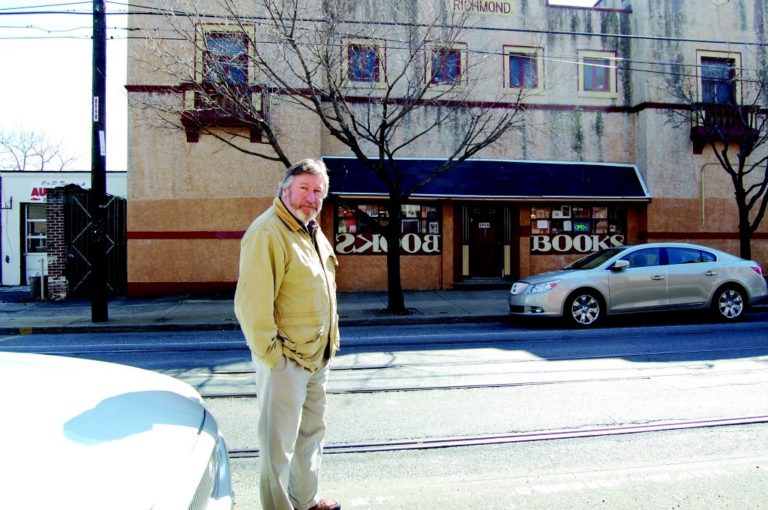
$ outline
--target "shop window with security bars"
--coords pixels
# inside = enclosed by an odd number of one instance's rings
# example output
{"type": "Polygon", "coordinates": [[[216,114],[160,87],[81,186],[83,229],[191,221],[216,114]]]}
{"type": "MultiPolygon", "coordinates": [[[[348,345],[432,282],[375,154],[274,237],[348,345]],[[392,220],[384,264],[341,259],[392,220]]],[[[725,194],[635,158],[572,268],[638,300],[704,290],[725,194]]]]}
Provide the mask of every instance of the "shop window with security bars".
{"type": "Polygon", "coordinates": [[[26,204],[24,211],[25,237],[25,245],[26,253],[45,253],[47,250],[47,235],[46,204],[26,204]]]}

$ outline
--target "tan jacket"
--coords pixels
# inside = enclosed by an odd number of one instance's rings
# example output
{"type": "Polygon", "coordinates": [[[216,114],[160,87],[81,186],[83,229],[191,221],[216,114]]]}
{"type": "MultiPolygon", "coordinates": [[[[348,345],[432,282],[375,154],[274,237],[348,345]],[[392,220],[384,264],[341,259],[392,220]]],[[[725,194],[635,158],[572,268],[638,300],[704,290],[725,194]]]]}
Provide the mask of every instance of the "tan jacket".
{"type": "Polygon", "coordinates": [[[276,197],[271,208],[254,220],[241,241],[239,276],[234,300],[235,312],[248,344],[254,355],[271,367],[276,366],[283,355],[294,360],[303,367],[313,372],[323,365],[326,346],[330,340],[330,356],[339,348],[339,339],[335,276],[335,270],[338,262],[330,244],[317,226],[314,243],[302,225],[289,211],[280,199],[276,197]]]}

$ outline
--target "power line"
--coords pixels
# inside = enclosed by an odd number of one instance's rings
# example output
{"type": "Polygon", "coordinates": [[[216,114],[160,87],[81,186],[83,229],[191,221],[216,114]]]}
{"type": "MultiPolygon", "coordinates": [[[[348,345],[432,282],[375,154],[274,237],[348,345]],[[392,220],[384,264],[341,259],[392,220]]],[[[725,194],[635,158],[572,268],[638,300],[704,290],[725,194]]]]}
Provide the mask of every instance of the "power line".
{"type": "MultiPolygon", "coordinates": [[[[724,41],[712,39],[696,39],[624,34],[607,34],[588,32],[582,32],[482,27],[466,27],[467,30],[475,30],[501,32],[522,32],[543,35],[554,35],[596,37],[618,37],[657,41],[703,43],[718,44],[731,46],[743,44],[765,46],[765,43],[724,41]]],[[[636,68],[630,66],[641,64],[681,68],[699,68],[699,64],[680,62],[667,62],[627,59],[619,57],[614,60],[616,68],[624,64],[620,70],[674,76],[695,76],[687,73],[636,68]]],[[[39,36],[0,36],[0,40],[60,40],[64,39],[85,40],[91,39],[91,35],[58,35],[62,33],[88,29],[88,27],[63,28],[54,30],[34,25],[25,26],[2,26],[1,29],[38,30],[57,35],[39,36]]],[[[111,35],[109,41],[144,39],[148,37],[166,41],[185,41],[184,37],[157,36],[162,32],[179,33],[171,28],[159,27],[146,28],[138,27],[121,27],[115,26],[108,29],[114,32],[132,32],[137,35],[111,35]]],[[[158,8],[134,3],[108,2],[108,4],[149,10],[149,12],[130,12],[131,15],[141,16],[148,15],[154,16],[171,14],[186,17],[197,18],[199,14],[158,8]]],[[[549,62],[561,64],[581,65],[578,58],[574,59],[574,55],[538,55],[534,58],[549,62]]],[[[466,53],[476,55],[504,56],[504,51],[472,49],[467,48],[466,53]]],[[[262,26],[267,21],[265,17],[244,16],[238,20],[262,26]]],[[[381,38],[389,50],[408,49],[395,45],[403,42],[390,38],[381,38]]],[[[91,12],[55,11],[27,11],[31,15],[55,13],[62,14],[91,14],[91,12]]],[[[33,7],[70,6],[87,4],[87,2],[70,2],[72,3],[49,4],[33,7]]],[[[414,23],[376,22],[381,26],[412,26],[414,23]]],[[[355,25],[364,24],[370,27],[371,21],[342,20],[342,23],[355,25]]],[[[231,17],[211,14],[199,16],[205,19],[226,19],[231,17]]],[[[306,18],[302,21],[308,23],[323,23],[327,20],[306,18]]],[[[7,10],[20,9],[17,7],[0,9],[0,16],[5,15],[7,10]]],[[[255,45],[274,44],[270,41],[254,41],[255,45]]],[[[357,33],[338,34],[342,37],[354,37],[357,33]]],[[[124,15],[129,12],[114,12],[105,14],[124,15]]],[[[747,68],[740,68],[744,71],[755,71],[747,68]]]]}
{"type": "Polygon", "coordinates": [[[90,2],[69,2],[67,3],[63,3],[47,4],[37,5],[18,7],[10,7],[0,8],[0,14],[4,11],[10,11],[22,9],[36,9],[40,8],[61,7],[79,5],[90,5],[90,2]]]}
{"type": "MultiPolygon", "coordinates": [[[[541,35],[558,35],[656,41],[657,42],[670,42],[740,46],[768,46],[768,42],[752,41],[742,41],[645,35],[637,34],[603,33],[576,31],[521,28],[488,27],[476,26],[464,26],[464,30],[518,33],[527,33],[541,35]]],[[[106,15],[157,16],[166,16],[170,15],[190,18],[209,19],[235,19],[232,15],[208,14],[167,9],[127,2],[107,2],[108,4],[132,8],[146,9],[146,11],[120,12],[107,12],[106,15]]],[[[451,25],[431,25],[409,22],[375,21],[369,20],[348,20],[340,19],[338,23],[345,24],[369,26],[373,25],[382,26],[394,26],[448,28],[457,28],[451,25]]],[[[91,15],[90,11],[85,12],[75,11],[29,11],[24,13],[29,15],[44,14],[74,14],[91,15]]],[[[239,21],[249,23],[265,22],[269,19],[264,16],[236,16],[239,21]]],[[[328,19],[320,18],[298,18],[296,22],[307,23],[325,23],[328,19]]],[[[15,12],[7,13],[0,9],[0,16],[8,14],[20,14],[15,12]]],[[[55,5],[69,5],[67,4],[51,4],[55,5]]]]}

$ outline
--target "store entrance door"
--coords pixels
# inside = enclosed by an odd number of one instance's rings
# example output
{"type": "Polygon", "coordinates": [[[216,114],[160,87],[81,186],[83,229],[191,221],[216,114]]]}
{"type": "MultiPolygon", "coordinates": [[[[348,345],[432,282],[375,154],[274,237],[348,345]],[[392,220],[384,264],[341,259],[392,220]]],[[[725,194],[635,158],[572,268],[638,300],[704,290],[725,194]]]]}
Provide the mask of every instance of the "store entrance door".
{"type": "Polygon", "coordinates": [[[470,276],[483,278],[492,277],[502,277],[504,268],[502,235],[503,221],[502,207],[472,206],[469,211],[469,262],[470,276]]]}

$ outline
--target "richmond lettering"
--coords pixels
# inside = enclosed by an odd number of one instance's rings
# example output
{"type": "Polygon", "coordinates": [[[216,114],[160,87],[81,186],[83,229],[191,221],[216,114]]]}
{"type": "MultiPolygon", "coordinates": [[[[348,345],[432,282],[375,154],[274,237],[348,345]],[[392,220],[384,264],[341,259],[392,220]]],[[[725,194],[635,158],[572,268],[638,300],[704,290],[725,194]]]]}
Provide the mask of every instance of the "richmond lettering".
{"type": "Polygon", "coordinates": [[[453,11],[463,11],[474,12],[484,14],[512,14],[512,7],[511,2],[505,1],[494,1],[472,0],[453,0],[453,11]]]}

